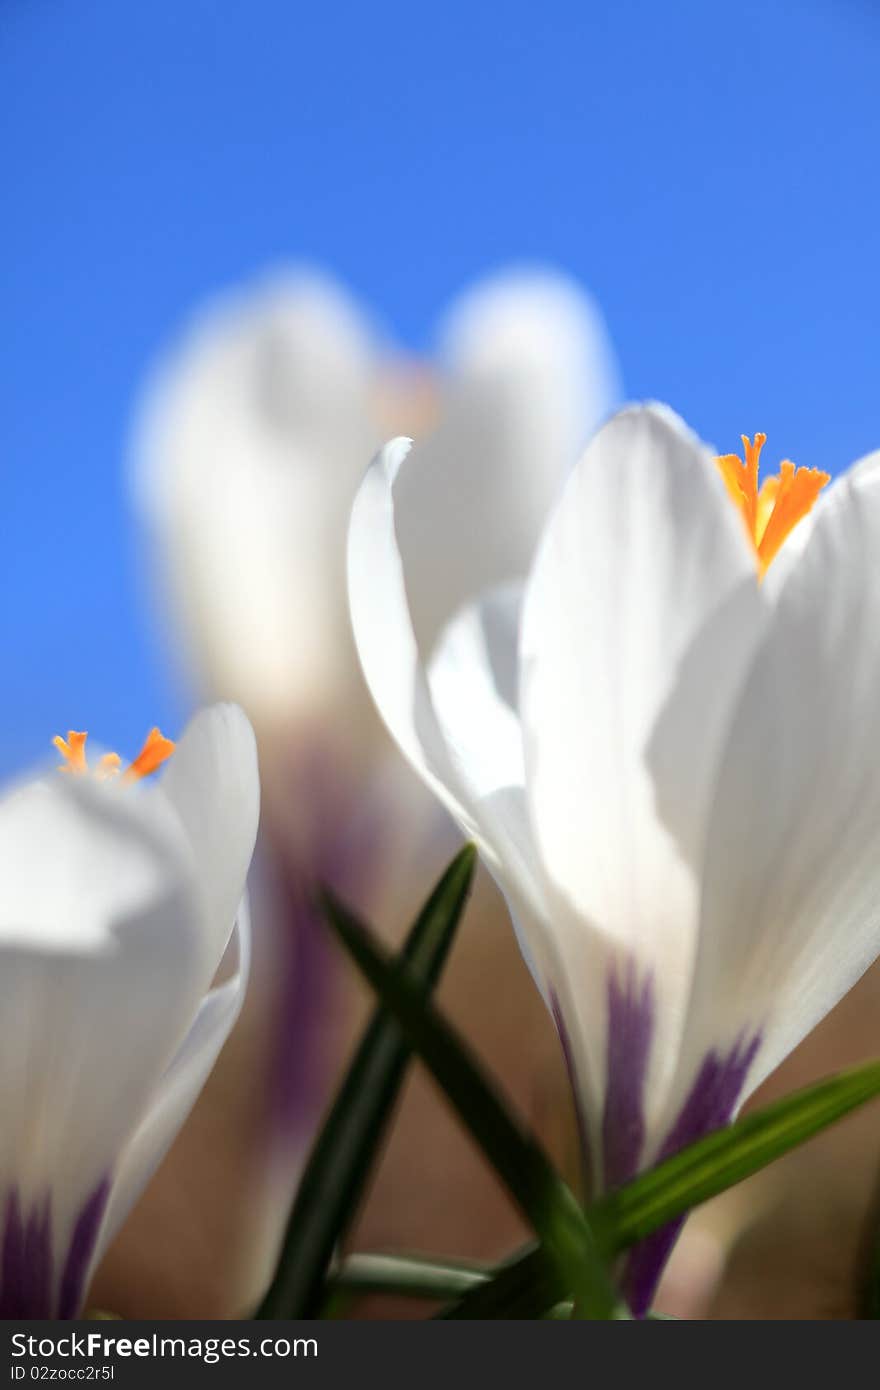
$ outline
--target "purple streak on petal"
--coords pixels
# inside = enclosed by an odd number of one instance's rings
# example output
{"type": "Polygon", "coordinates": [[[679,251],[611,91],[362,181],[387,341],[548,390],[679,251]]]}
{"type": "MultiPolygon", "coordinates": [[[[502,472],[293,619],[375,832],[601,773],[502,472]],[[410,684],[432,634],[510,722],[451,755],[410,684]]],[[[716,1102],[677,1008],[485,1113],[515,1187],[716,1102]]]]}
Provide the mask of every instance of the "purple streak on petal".
{"type": "MultiPolygon", "coordinates": [[[[706,1054],[690,1091],[657,1156],[658,1163],[705,1135],[729,1123],[733,1115],[747,1075],[761,1041],[759,1033],[749,1039],[741,1038],[725,1058],[713,1050],[706,1054]]],[[[641,1317],[648,1311],[664,1267],[685,1220],[682,1216],[649,1236],[632,1249],[627,1259],[622,1286],[634,1315],[641,1317]]]]}
{"type": "Polygon", "coordinates": [[[288,863],[282,866],[284,899],[283,910],[284,937],[280,944],[280,983],[273,1039],[273,1055],[270,1067],[267,1124],[270,1143],[302,1145],[309,1137],[325,1096],[326,1064],[320,1035],[331,1007],[334,986],[331,956],[325,926],[312,904],[312,885],[288,863]]]}
{"type": "Polygon", "coordinates": [[[637,1172],[644,1144],[645,1130],[644,1092],[654,1025],[654,993],[652,975],[640,976],[636,963],[632,959],[612,964],[607,983],[607,1041],[606,1090],[602,1124],[603,1184],[605,1190],[623,1185],[637,1172]]]}
{"type": "Polygon", "coordinates": [[[720,1057],[716,1051],[709,1052],[704,1059],[690,1092],[657,1157],[658,1163],[704,1135],[729,1123],[744,1083],[761,1041],[761,1033],[747,1040],[740,1037],[727,1057],[720,1057]]]}
{"type": "Polygon", "coordinates": [[[292,797],[306,809],[304,844],[294,847],[285,833],[265,834],[264,843],[272,860],[276,880],[280,985],[273,1059],[270,1078],[267,1130],[270,1145],[307,1142],[327,1096],[329,1073],[323,1034],[336,987],[338,958],[323,919],[313,906],[316,886],[324,883],[355,904],[369,885],[370,869],[382,859],[376,844],[381,828],[375,819],[356,817],[364,796],[363,788],[349,786],[327,749],[316,745],[291,768],[292,797]]]}
{"type": "Polygon", "coordinates": [[[634,1317],[643,1318],[649,1310],[666,1263],[674,1247],[686,1219],[684,1215],[671,1222],[633,1247],[626,1260],[621,1287],[634,1317]]]}
{"type": "Polygon", "coordinates": [[[7,1196],[0,1264],[0,1319],[49,1319],[52,1314],[52,1261],[50,1203],[48,1195],[24,1217],[17,1189],[13,1188],[7,1196]]]}
{"type": "Polygon", "coordinates": [[[7,1196],[0,1261],[0,1319],[28,1319],[73,1318],[79,1312],[87,1273],[110,1188],[109,1180],[104,1179],[87,1199],[75,1221],[56,1301],[53,1292],[55,1270],[52,1245],[51,1195],[47,1193],[23,1215],[18,1190],[14,1187],[7,1196]]]}
{"type": "Polygon", "coordinates": [[[592,1194],[592,1172],[590,1138],[583,1105],[583,1096],[577,1072],[571,1040],[562,1013],[558,998],[555,992],[551,990],[549,995],[550,1009],[559,1036],[566,1068],[572,1092],[583,1168],[582,1175],[585,1194],[592,1194]]]}
{"type": "Polygon", "coordinates": [[[85,1284],[110,1190],[110,1178],[104,1178],[86,1200],[74,1224],[67,1255],[60,1282],[57,1316],[61,1319],[73,1319],[79,1313],[85,1292],[85,1284]]]}

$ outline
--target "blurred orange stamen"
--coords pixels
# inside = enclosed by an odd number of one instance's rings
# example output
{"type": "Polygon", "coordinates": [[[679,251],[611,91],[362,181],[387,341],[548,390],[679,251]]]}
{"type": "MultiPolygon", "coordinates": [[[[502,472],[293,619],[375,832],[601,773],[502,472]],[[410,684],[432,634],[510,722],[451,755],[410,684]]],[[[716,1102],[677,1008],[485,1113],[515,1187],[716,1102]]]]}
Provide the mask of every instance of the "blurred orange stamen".
{"type": "Polygon", "coordinates": [[[85,773],[88,769],[85,751],[87,732],[77,732],[70,730],[65,741],[60,735],[53,738],[53,744],[64,760],[59,770],[70,773],[85,773]]]}
{"type": "Polygon", "coordinates": [[[128,782],[147,776],[164,763],[173,753],[175,746],[174,742],[164,737],[158,727],[154,727],[148,734],[140,752],[123,775],[123,781],[128,782]]]}
{"type": "MultiPolygon", "coordinates": [[[[130,782],[147,776],[163,764],[175,750],[175,743],[164,737],[155,726],[149,733],[138,755],[122,775],[122,782],[130,782]]],[[[66,740],[56,735],[51,742],[64,759],[59,770],[70,773],[87,774],[90,770],[86,754],[87,732],[69,731],[66,740]]],[[[121,757],[116,753],[110,752],[100,757],[95,774],[99,780],[105,780],[118,774],[121,764],[121,757]]]]}

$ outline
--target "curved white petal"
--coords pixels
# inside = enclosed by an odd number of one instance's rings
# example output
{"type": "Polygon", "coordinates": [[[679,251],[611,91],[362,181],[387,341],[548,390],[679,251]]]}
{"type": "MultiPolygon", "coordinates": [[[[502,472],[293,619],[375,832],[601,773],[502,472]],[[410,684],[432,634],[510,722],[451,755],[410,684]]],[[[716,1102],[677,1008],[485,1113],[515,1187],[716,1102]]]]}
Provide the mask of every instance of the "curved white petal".
{"type": "Polygon", "coordinates": [[[26,1222],[44,1210],[50,1239],[55,1302],[77,1222],[93,1226],[100,1215],[102,1192],[119,1152],[185,1034],[200,999],[212,949],[189,857],[175,817],[157,800],[87,778],[58,777],[20,787],[0,803],[0,1113],[0,1192],[7,1203],[7,1235],[14,1227],[11,1202],[26,1222]]]}
{"type": "Polygon", "coordinates": [[[233,704],[219,704],[199,712],[188,725],[163,773],[161,782],[153,794],[168,800],[182,823],[194,859],[199,882],[206,899],[208,919],[214,933],[214,952],[209,974],[213,974],[231,933],[254,848],[259,814],[260,792],[256,745],[252,728],[242,710],[233,704]]]}
{"type": "Polygon", "coordinates": [[[880,859],[877,852],[880,786],[874,754],[880,743],[880,471],[876,457],[837,483],[817,507],[806,550],[789,571],[738,706],[720,771],[707,843],[700,947],[685,1053],[691,1072],[710,1049],[721,1051],[750,1034],[762,1040],[744,1088],[750,1091],[847,991],[880,951],[880,859]]]}
{"type": "Polygon", "coordinates": [[[270,275],[202,311],[162,363],[146,393],[135,432],[133,482],[136,504],[147,525],[151,559],[164,603],[163,627],[176,627],[181,657],[202,688],[217,697],[235,699],[256,719],[287,721],[320,710],[360,686],[348,634],[342,537],[356,485],[380,438],[372,413],[377,374],[377,350],[365,317],[335,283],[307,268],[270,275]]]}
{"type": "Polygon", "coordinates": [[[525,776],[522,737],[517,706],[517,661],[522,585],[510,585],[490,593],[459,613],[443,634],[428,666],[428,681],[436,711],[450,751],[474,795],[481,802],[506,787],[524,788],[525,776]]]}
{"type": "Polygon", "coordinates": [[[198,1097],[239,1014],[247,986],[250,966],[251,938],[248,904],[244,898],[238,914],[234,939],[237,952],[237,964],[233,975],[211,989],[205,997],[185,1038],[161,1079],[157,1092],[118,1162],[105,1218],[94,1257],[95,1264],[99,1260],[164,1157],[198,1097]]]}
{"type": "Polygon", "coordinates": [[[540,867],[536,859],[526,801],[523,741],[518,711],[517,678],[518,639],[522,596],[521,586],[505,586],[462,611],[441,636],[427,672],[434,707],[454,768],[476,824],[490,868],[508,899],[523,952],[541,991],[546,994],[548,977],[553,973],[544,957],[552,947],[543,928],[544,909],[540,867]]]}
{"type": "MultiPolygon", "coordinates": [[[[408,760],[446,807],[466,835],[477,841],[509,899],[521,936],[537,911],[538,883],[530,867],[529,831],[522,788],[522,758],[516,718],[508,701],[513,673],[513,639],[519,599],[497,601],[472,619],[468,614],[451,626],[435,657],[429,682],[414,635],[396,533],[396,483],[410,447],[407,440],[395,440],[381,451],[365,478],[353,509],[349,538],[349,587],[354,635],[367,683],[384,721],[408,760]],[[488,611],[497,665],[493,673],[488,668],[488,611]],[[496,679],[506,663],[506,695],[501,695],[496,679]],[[468,702],[472,702],[470,728],[466,721],[468,702]]],[[[526,958],[542,990],[544,969],[535,965],[533,949],[525,946],[526,958]]]]}
{"type": "Polygon", "coordinates": [[[412,460],[399,482],[397,529],[415,632],[422,652],[428,652],[453,614],[483,591],[526,574],[547,513],[588,436],[617,401],[616,371],[604,326],[592,300],[570,281],[549,272],[509,272],[481,284],[454,306],[440,338],[447,372],[439,424],[434,434],[416,441],[412,460]]]}
{"type": "MultiPolygon", "coordinates": [[[[574,279],[548,268],[523,266],[504,270],[483,280],[453,303],[440,329],[440,351],[451,375],[461,381],[508,382],[519,396],[519,409],[533,444],[543,440],[557,467],[566,472],[586,441],[621,397],[620,376],[605,321],[595,300],[574,279]]],[[[564,475],[561,471],[556,480],[560,486],[564,475]]]]}
{"type": "Polygon", "coordinates": [[[844,474],[830,486],[828,490],[822,493],[814,511],[821,513],[821,508],[827,501],[828,496],[832,495],[837,481],[844,483],[848,481],[860,488],[873,485],[880,476],[880,450],[875,450],[856,460],[844,474]]]}
{"type": "Polygon", "coordinates": [[[806,550],[814,529],[824,510],[832,502],[839,487],[848,487],[852,482],[862,486],[867,484],[880,473],[880,449],[860,458],[844,473],[838,476],[821,492],[815,505],[807,515],[798,522],[786,539],[767,572],[763,582],[765,596],[769,602],[775,602],[806,550]]]}
{"type": "Polygon", "coordinates": [[[726,719],[760,627],[761,611],[754,556],[710,455],[671,412],[653,406],[629,408],[613,418],[592,441],[547,528],[526,591],[522,636],[522,705],[531,816],[548,883],[550,915],[566,963],[567,1023],[594,1114],[600,1109],[615,1027],[648,1052],[645,1096],[652,1120],[673,1067],[696,945],[699,861],[706,810],[726,719]]]}
{"type": "Polygon", "coordinates": [[[468,833],[476,830],[461,798],[458,783],[434,710],[412,624],[396,530],[396,486],[401,466],[410,451],[410,440],[396,439],[387,444],[373,461],[358,492],[352,512],[348,542],[348,574],[350,610],[355,641],[366,681],[383,720],[406,757],[468,833]]]}

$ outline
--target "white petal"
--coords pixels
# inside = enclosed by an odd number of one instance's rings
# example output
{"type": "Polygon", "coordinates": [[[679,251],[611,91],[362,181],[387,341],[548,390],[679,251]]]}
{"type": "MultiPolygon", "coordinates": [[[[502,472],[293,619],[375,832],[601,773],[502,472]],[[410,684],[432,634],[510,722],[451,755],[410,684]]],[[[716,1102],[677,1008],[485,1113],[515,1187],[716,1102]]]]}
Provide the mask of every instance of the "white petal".
{"type": "Polygon", "coordinates": [[[517,657],[522,588],[514,586],[498,590],[464,610],[442,634],[427,674],[438,721],[490,867],[508,900],[526,960],[542,992],[546,992],[548,973],[541,874],[533,845],[525,793],[525,774],[522,734],[517,707],[517,657]]]}
{"type": "Polygon", "coordinates": [[[577,1017],[566,1019],[594,1113],[603,1090],[613,960],[617,960],[622,993],[651,1017],[652,1048],[646,1098],[657,1107],[674,1063],[696,943],[698,854],[721,735],[762,612],[753,553],[711,456],[669,411],[641,406],[619,413],[593,440],[549,523],[527,589],[522,632],[522,706],[531,815],[547,877],[553,927],[568,963],[567,980],[577,1017]]]}
{"type": "Polygon", "coordinates": [[[563,277],[541,272],[517,272],[484,283],[453,308],[443,336],[448,375],[437,432],[415,443],[412,461],[398,484],[397,529],[415,632],[422,651],[428,652],[453,614],[483,591],[525,575],[548,511],[588,436],[616,402],[616,373],[603,324],[593,301],[563,277]]]}
{"type": "Polygon", "coordinates": [[[166,766],[156,794],[170,802],[183,825],[195,861],[198,878],[206,897],[208,918],[215,934],[212,975],[232,932],[253,851],[259,815],[259,778],[254,733],[245,715],[236,705],[222,704],[200,711],[188,726],[166,766]]]}
{"type": "Polygon", "coordinates": [[[874,754],[880,742],[880,566],[880,471],[874,462],[838,482],[817,507],[806,550],[782,587],[772,621],[743,692],[721,768],[707,846],[700,950],[686,1050],[692,1072],[710,1048],[722,1053],[734,1040],[759,1034],[762,1041],[745,1089],[753,1089],[856,981],[880,951],[880,858],[877,853],[877,827],[880,822],[880,780],[874,754]]]}
{"type": "Polygon", "coordinates": [[[94,1259],[98,1261],[164,1157],[198,1097],[239,1014],[247,986],[250,963],[251,938],[248,905],[245,898],[239,910],[234,940],[237,945],[238,963],[233,975],[210,990],[202,1002],[189,1031],[161,1080],[156,1094],[118,1163],[106,1215],[94,1259]]]}
{"type": "Polygon", "coordinates": [[[763,589],[768,602],[775,602],[785,586],[791,573],[798,565],[806,549],[818,520],[840,486],[848,487],[854,481],[861,487],[880,471],[880,451],[876,451],[859,459],[843,474],[837,476],[820,494],[817,502],[808,514],[798,522],[789,534],[767,572],[763,582],[763,589]]]}
{"type": "Polygon", "coordinates": [[[453,304],[441,329],[441,354],[453,376],[459,380],[508,382],[518,392],[520,414],[534,444],[542,440],[566,472],[586,442],[621,396],[619,372],[603,317],[595,300],[574,280],[549,269],[523,267],[504,271],[482,281],[453,304]]]}
{"type": "Polygon", "coordinates": [[[163,635],[175,628],[181,659],[201,690],[240,702],[252,717],[275,722],[326,712],[327,700],[339,700],[359,679],[348,634],[342,537],[358,480],[380,439],[371,413],[376,374],[376,348],[360,311],[333,282],[308,270],[271,276],[203,310],[161,366],[143,403],[135,439],[134,492],[146,524],[157,590],[164,601],[163,635]]]}
{"type": "Polygon", "coordinates": [[[505,787],[524,788],[525,774],[521,731],[517,706],[517,659],[522,586],[504,586],[464,609],[445,630],[428,667],[428,679],[434,705],[452,754],[477,799],[482,801],[505,787]]]}
{"type": "MultiPolygon", "coordinates": [[[[538,884],[530,868],[529,829],[522,787],[522,757],[517,722],[510,705],[518,600],[503,599],[453,625],[438,649],[429,684],[413,631],[396,533],[396,484],[410,441],[396,439],[382,450],[366,475],[353,510],[349,538],[349,584],[353,629],[367,684],[392,735],[417,772],[441,800],[466,835],[478,843],[508,898],[522,939],[529,930],[536,937],[540,926],[531,922],[537,911],[538,884]],[[506,664],[506,694],[496,686],[496,678],[506,664]],[[489,645],[494,645],[495,670],[488,670],[489,645]],[[435,694],[442,709],[442,721],[434,702],[435,694]],[[473,723],[466,722],[470,703],[473,723]]],[[[543,989],[543,966],[536,966],[533,947],[524,943],[525,955],[539,985],[543,989]]]]}
{"type": "Polygon", "coordinates": [[[396,486],[401,466],[409,452],[410,440],[396,439],[385,446],[372,463],[358,493],[351,517],[348,545],[349,598],[354,637],[366,681],[381,716],[405,756],[469,834],[474,830],[436,717],[413,630],[396,530],[396,486]]]}
{"type": "Polygon", "coordinates": [[[0,805],[0,1034],[0,1194],[14,1194],[26,1218],[50,1198],[53,1278],[58,1281],[73,1229],[94,1193],[110,1175],[119,1152],[198,1009],[211,943],[177,821],[158,801],[85,778],[59,777],[19,788],[0,805]]]}
{"type": "MultiPolygon", "coordinates": [[[[859,458],[851,466],[841,477],[839,481],[844,482],[848,481],[860,488],[874,484],[880,475],[880,450],[875,450],[870,453],[859,458]]],[[[822,493],[813,513],[820,514],[822,506],[827,502],[827,498],[833,493],[836,483],[831,485],[827,491],[822,493]]]]}

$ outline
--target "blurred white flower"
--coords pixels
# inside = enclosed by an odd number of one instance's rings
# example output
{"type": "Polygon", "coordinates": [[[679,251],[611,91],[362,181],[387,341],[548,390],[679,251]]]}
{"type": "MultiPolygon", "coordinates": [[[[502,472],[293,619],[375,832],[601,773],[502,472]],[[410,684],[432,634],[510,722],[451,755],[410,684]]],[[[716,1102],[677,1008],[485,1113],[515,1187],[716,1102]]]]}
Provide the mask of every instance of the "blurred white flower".
{"type": "Polygon", "coordinates": [[[197,686],[214,697],[236,699],[253,719],[259,737],[299,727],[329,729],[328,740],[354,759],[377,730],[351,641],[345,585],[345,539],[350,508],[364,468],[383,437],[406,430],[424,435],[427,522],[420,535],[421,570],[415,579],[426,625],[439,626],[469,591],[516,572],[535,541],[543,515],[575,453],[616,399],[615,372],[603,325],[589,298],[561,276],[540,272],[507,273],[480,286],[454,305],[440,333],[440,369],[432,375],[395,357],[366,319],[332,282],[305,270],[268,279],[205,312],[162,367],[144,401],[135,443],[136,497],[149,529],[153,569],[165,600],[161,621],[176,630],[184,660],[197,686]],[[454,521],[458,550],[454,565],[439,548],[454,521]],[[508,501],[504,527],[487,526],[502,490],[508,501]]]}
{"type": "MultiPolygon", "coordinates": [[[[593,1190],[617,1186],[652,1161],[730,1120],[743,1100],[857,980],[880,951],[880,859],[876,853],[880,776],[873,753],[880,739],[880,453],[862,462],[814,502],[828,475],[783,463],[779,477],[758,488],[759,435],[744,458],[715,459],[669,410],[639,406],[619,413],[595,436],[553,511],[525,583],[491,591],[457,615],[432,651],[422,643],[410,611],[411,476],[419,464],[397,440],[379,454],[358,494],[350,530],[350,597],[355,634],[368,683],[386,723],[411,761],[481,848],[508,900],[536,980],[557,1023],[571,1074],[593,1190]]],[[[663,1232],[632,1253],[625,1283],[637,1312],[645,1309],[675,1232],[663,1232]]],[[[503,527],[510,499],[499,494],[496,523],[503,527]]],[[[441,540],[454,567],[455,536],[441,540]]]]}
{"type": "MultiPolygon", "coordinates": [[[[362,474],[381,440],[402,431],[420,435],[419,504],[413,510],[420,620],[426,632],[437,632],[464,599],[526,566],[548,506],[582,443],[616,399],[615,370],[601,318],[588,296],[562,277],[542,272],[510,272],[483,283],[456,303],[440,327],[437,361],[430,366],[401,357],[335,284],[306,270],[267,277],[203,313],[165,360],[144,400],[134,441],[136,498],[145,529],[161,633],[175,633],[182,661],[197,691],[240,702],[254,723],[260,752],[263,796],[263,893],[258,906],[253,1025],[225,1066],[240,1094],[251,1098],[260,1079],[268,1076],[264,1129],[253,1138],[267,1172],[252,1184],[271,1210],[287,1203],[298,1163],[346,1041],[353,1000],[340,1008],[338,963],[311,906],[315,879],[330,883],[361,911],[393,930],[409,920],[452,848],[448,821],[389,741],[366,689],[351,634],[345,564],[348,519],[362,474]],[[508,499],[503,524],[496,526],[498,496],[508,499]],[[455,556],[444,548],[454,534],[455,556]]],[[[254,1235],[252,1251],[235,1255],[266,1279],[275,1244],[254,1235]]],[[[212,1199],[239,1204],[239,1195],[220,1193],[212,1199]]]]}
{"type": "Polygon", "coordinates": [[[157,785],[129,785],[163,761],[174,746],[154,732],[131,773],[112,776],[116,759],[106,758],[87,776],[84,734],[58,741],[71,777],[54,772],[15,787],[0,800],[0,1017],[3,1041],[0,1051],[0,1191],[3,1200],[0,1316],[7,1318],[71,1318],[78,1314],[91,1271],[167,1150],[198,1094],[238,1014],[248,975],[249,929],[244,890],[257,827],[259,789],[253,733],[240,709],[219,705],[194,718],[157,785]]]}
{"type": "Polygon", "coordinates": [[[261,730],[321,712],[329,715],[357,678],[346,635],[341,534],[352,493],[377,433],[369,412],[374,375],[371,341],[354,310],[332,286],[312,278],[269,283],[254,294],[229,299],[204,314],[173,356],[166,360],[147,397],[136,442],[136,489],[149,528],[154,573],[166,603],[161,618],[177,634],[183,659],[196,686],[240,703],[261,730]]]}

